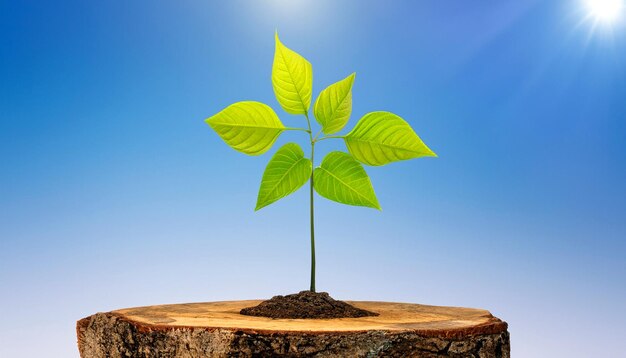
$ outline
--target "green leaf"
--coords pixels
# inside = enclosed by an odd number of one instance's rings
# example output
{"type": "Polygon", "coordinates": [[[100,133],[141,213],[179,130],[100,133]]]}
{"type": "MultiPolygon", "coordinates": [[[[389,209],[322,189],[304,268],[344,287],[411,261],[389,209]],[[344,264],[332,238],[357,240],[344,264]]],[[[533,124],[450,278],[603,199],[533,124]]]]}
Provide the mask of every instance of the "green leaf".
{"type": "Polygon", "coordinates": [[[352,131],[343,137],[350,153],[359,161],[365,164],[376,166],[383,165],[391,162],[427,156],[436,157],[436,154],[427,147],[406,121],[393,113],[385,112],[372,112],[367,114],[360,120],[352,131]]]}
{"type": "Polygon", "coordinates": [[[315,102],[314,109],[315,118],[322,127],[324,134],[332,134],[341,130],[347,123],[351,114],[352,108],[352,93],[351,91],[355,76],[355,72],[344,79],[331,85],[322,91],[315,102]]]}
{"type": "Polygon", "coordinates": [[[328,154],[323,160],[320,167],[315,168],[314,173],[314,188],[320,195],[330,200],[349,205],[362,206],[381,209],[370,180],[362,165],[358,162],[350,155],[343,152],[336,151],[328,154]]]}
{"type": "Polygon", "coordinates": [[[288,143],[279,149],[271,159],[268,164],[263,175],[255,210],[258,210],[294,192],[306,183],[311,176],[312,168],[312,163],[308,158],[304,158],[304,153],[300,146],[294,143],[288,143]]]}
{"type": "Polygon", "coordinates": [[[268,106],[259,102],[246,101],[234,103],[215,115],[205,120],[208,125],[215,130],[220,137],[230,146],[234,149],[249,155],[259,155],[269,150],[279,135],[285,128],[274,111],[268,106]]]}
{"type": "Polygon", "coordinates": [[[307,60],[281,43],[276,32],[275,39],[276,43],[274,60],[272,71],[272,81],[274,92],[279,103],[286,112],[293,114],[304,114],[308,113],[312,95],[312,66],[307,60]]]}

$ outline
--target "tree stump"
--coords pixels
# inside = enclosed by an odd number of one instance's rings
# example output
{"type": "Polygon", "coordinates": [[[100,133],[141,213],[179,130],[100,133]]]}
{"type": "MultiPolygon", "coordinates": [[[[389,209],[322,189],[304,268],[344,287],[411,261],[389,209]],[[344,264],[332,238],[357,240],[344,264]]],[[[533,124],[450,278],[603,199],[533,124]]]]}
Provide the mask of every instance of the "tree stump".
{"type": "Polygon", "coordinates": [[[507,323],[491,315],[489,311],[479,309],[431,306],[404,303],[347,301],[354,306],[379,313],[376,317],[333,319],[273,319],[240,315],[240,309],[257,305],[260,301],[250,300],[151,306],[125,309],[92,315],[77,321],[78,347],[82,358],[117,357],[245,357],[256,356],[377,357],[510,357],[510,347],[507,323]]]}

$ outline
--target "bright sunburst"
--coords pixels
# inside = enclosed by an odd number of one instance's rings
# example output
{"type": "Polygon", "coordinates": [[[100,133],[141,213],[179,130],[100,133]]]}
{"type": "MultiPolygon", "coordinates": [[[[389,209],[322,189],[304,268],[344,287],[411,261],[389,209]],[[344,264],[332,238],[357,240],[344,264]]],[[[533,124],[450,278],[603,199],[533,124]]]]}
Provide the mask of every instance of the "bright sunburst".
{"type": "Polygon", "coordinates": [[[596,22],[608,23],[612,23],[617,20],[621,16],[624,9],[624,0],[585,0],[586,5],[591,17],[595,19],[596,22]]]}

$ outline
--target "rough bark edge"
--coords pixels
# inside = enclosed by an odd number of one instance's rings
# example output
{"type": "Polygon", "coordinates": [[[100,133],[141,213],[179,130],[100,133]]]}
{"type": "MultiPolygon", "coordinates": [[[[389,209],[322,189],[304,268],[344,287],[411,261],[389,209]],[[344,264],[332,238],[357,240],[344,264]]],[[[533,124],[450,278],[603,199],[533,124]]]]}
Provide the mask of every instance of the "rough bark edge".
{"type": "Polygon", "coordinates": [[[471,356],[487,358],[510,358],[509,334],[506,330],[506,323],[494,318],[505,325],[497,324],[491,325],[490,333],[497,328],[505,328],[494,333],[470,334],[464,336],[444,337],[426,336],[416,331],[379,331],[329,332],[261,331],[221,328],[156,326],[139,323],[110,312],[96,314],[77,321],[77,333],[79,350],[82,357],[88,358],[129,356],[138,357],[181,357],[214,356],[220,357],[233,356],[266,356],[270,355],[295,356],[357,356],[374,357],[378,356],[399,357],[464,357],[471,356]]]}

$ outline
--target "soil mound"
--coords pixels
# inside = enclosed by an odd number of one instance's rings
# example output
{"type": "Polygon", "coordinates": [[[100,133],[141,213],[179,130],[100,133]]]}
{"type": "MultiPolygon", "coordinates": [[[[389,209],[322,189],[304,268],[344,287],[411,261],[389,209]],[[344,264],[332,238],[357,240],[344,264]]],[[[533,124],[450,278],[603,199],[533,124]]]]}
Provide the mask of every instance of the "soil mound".
{"type": "Polygon", "coordinates": [[[241,309],[240,313],[244,315],[286,319],[318,319],[341,318],[353,318],[373,316],[378,316],[378,313],[372,312],[355,307],[345,302],[333,299],[328,293],[324,292],[301,291],[300,293],[283,296],[279,295],[265,301],[254,307],[250,307],[241,309]]]}

